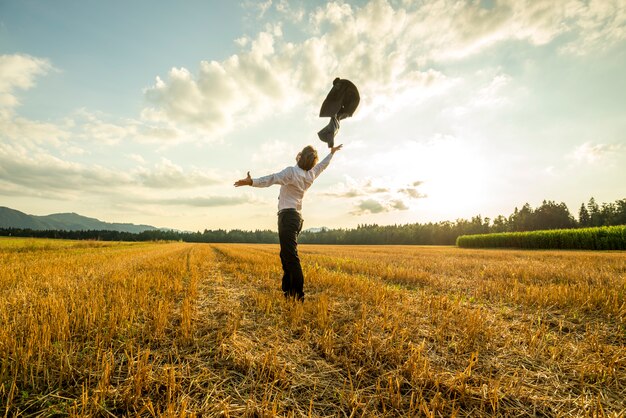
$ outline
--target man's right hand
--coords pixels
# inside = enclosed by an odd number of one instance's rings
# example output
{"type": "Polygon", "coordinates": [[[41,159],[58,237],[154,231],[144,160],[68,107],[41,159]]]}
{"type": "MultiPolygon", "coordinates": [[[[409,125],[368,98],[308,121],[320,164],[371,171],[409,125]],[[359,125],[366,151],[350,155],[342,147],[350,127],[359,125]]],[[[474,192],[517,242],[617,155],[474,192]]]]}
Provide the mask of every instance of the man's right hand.
{"type": "Polygon", "coordinates": [[[331,148],[331,154],[334,154],[336,151],[341,150],[341,149],[343,145],[344,144],[340,144],[340,145],[331,148]]]}
{"type": "Polygon", "coordinates": [[[247,173],[247,177],[243,179],[236,181],[234,184],[235,187],[246,186],[251,186],[253,183],[250,174],[249,170],[247,173]]]}

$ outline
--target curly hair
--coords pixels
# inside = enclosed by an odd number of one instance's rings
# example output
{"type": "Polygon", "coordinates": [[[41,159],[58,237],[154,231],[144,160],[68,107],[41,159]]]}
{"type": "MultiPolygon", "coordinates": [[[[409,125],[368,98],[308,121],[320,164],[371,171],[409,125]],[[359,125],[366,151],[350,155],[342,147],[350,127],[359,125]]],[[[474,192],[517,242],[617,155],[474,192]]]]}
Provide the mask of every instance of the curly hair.
{"type": "Polygon", "coordinates": [[[302,169],[306,171],[310,170],[312,168],[316,165],[318,160],[318,156],[317,151],[310,145],[303,148],[301,152],[298,155],[297,161],[297,165],[302,169]]]}

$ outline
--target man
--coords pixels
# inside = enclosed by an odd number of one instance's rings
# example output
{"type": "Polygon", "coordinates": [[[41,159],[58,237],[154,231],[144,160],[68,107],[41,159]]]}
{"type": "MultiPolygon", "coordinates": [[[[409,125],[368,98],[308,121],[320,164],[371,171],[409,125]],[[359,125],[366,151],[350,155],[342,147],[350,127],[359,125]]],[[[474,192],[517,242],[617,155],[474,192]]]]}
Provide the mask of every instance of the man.
{"type": "Polygon", "coordinates": [[[303,289],[304,279],[297,248],[297,238],[302,229],[303,221],[301,214],[302,201],[304,194],[323,170],[328,166],[335,152],[341,149],[342,145],[331,148],[330,152],[319,164],[317,152],[312,146],[306,146],[296,157],[297,164],[286,168],[279,172],[258,178],[252,179],[248,171],[246,178],[236,181],[233,186],[268,187],[275,184],[281,184],[279,196],[278,211],[278,227],[280,246],[280,257],[283,269],[282,288],[284,295],[288,298],[292,297],[300,301],[304,302],[304,293],[303,289]]]}

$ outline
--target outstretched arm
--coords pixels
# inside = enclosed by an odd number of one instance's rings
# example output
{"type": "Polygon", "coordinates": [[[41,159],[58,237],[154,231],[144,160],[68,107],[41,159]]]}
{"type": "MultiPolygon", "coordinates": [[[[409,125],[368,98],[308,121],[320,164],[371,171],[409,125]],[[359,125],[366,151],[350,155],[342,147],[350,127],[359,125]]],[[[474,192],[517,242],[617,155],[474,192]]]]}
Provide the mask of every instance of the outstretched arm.
{"type": "Polygon", "coordinates": [[[314,175],[316,179],[321,173],[329,164],[331,159],[335,152],[341,150],[343,144],[341,144],[335,147],[332,147],[330,153],[321,161],[314,167],[310,170],[314,175]]]}
{"type": "Polygon", "coordinates": [[[235,187],[246,186],[252,186],[253,183],[250,174],[249,170],[247,173],[247,177],[243,179],[236,181],[234,184],[235,187]]]}
{"type": "Polygon", "coordinates": [[[252,179],[249,172],[247,173],[247,177],[236,182],[234,184],[235,187],[245,186],[262,187],[268,187],[274,184],[280,184],[282,185],[288,183],[290,180],[292,171],[290,166],[280,172],[257,178],[252,179]]]}

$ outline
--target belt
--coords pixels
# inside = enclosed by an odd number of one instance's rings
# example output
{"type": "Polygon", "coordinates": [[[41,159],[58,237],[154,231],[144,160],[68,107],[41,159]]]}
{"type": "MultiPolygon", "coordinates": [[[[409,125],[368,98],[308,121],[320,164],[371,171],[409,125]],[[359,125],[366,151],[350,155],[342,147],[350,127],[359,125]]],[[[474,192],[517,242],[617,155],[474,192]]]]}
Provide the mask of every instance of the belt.
{"type": "Polygon", "coordinates": [[[282,209],[277,212],[277,215],[281,215],[279,214],[289,212],[294,212],[300,214],[300,213],[297,209],[293,208],[284,208],[286,209],[282,209]]]}

